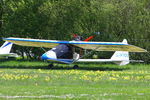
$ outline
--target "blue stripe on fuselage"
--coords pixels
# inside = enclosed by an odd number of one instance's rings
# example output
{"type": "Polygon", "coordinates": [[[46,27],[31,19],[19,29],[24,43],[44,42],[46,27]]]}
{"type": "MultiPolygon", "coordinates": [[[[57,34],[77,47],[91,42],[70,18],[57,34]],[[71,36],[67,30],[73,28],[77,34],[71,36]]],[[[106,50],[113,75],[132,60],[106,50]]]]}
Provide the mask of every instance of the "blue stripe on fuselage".
{"type": "Polygon", "coordinates": [[[70,64],[74,61],[72,59],[68,60],[70,59],[53,59],[50,58],[46,60],[51,60],[61,62],[68,64],[70,64]]]}
{"type": "Polygon", "coordinates": [[[45,55],[44,53],[41,57],[42,60],[51,60],[61,62],[69,64],[73,62],[73,60],[71,59],[56,59],[47,57],[46,53],[45,55]]]}

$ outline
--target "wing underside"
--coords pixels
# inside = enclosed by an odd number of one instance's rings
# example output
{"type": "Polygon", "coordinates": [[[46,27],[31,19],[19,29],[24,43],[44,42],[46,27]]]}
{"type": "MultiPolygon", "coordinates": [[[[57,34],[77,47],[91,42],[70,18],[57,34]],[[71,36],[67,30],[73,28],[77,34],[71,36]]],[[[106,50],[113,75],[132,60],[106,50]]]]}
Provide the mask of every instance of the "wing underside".
{"type": "Polygon", "coordinates": [[[79,45],[75,45],[81,48],[87,49],[91,49],[97,51],[123,51],[136,52],[146,52],[146,50],[136,46],[132,45],[88,45],[84,44],[86,45],[81,44],[77,44],[79,45]]]}
{"type": "Polygon", "coordinates": [[[92,42],[76,41],[64,41],[50,40],[34,39],[18,38],[3,38],[3,40],[14,43],[15,44],[25,46],[39,47],[52,48],[58,45],[59,44],[66,44],[71,45],[77,47],[79,47],[85,49],[91,49],[97,51],[122,51],[137,52],[147,52],[146,50],[136,46],[122,43],[123,42],[92,42]]]}

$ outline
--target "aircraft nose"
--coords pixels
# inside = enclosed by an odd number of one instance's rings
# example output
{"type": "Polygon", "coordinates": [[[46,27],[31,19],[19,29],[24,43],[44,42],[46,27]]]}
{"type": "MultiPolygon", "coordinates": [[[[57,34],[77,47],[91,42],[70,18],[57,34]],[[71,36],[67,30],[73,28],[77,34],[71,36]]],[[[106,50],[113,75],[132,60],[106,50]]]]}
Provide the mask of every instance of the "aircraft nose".
{"type": "Polygon", "coordinates": [[[47,56],[45,52],[41,57],[42,60],[45,60],[49,58],[47,56]]]}
{"type": "Polygon", "coordinates": [[[42,61],[43,60],[54,59],[57,59],[56,54],[54,51],[49,51],[45,53],[41,56],[42,61]]]}

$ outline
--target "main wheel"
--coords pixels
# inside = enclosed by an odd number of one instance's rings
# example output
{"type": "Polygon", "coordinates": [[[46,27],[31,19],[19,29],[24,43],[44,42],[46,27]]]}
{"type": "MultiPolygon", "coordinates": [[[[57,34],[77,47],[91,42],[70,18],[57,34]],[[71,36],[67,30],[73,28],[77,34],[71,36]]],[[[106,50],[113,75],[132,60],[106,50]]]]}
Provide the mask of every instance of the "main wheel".
{"type": "Polygon", "coordinates": [[[78,65],[74,65],[73,68],[74,69],[78,69],[80,67],[78,65]]]}
{"type": "Polygon", "coordinates": [[[48,68],[52,68],[53,66],[53,64],[49,64],[48,67],[48,68]]]}

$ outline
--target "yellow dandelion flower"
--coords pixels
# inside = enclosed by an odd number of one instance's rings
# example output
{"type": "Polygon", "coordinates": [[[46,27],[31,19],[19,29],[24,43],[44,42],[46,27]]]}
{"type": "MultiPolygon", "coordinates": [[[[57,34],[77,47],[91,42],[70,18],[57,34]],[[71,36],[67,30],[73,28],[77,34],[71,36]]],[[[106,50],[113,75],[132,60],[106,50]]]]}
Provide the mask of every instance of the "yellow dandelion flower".
{"type": "Polygon", "coordinates": [[[149,80],[150,80],[150,75],[148,75],[143,78],[149,80]]]}
{"type": "Polygon", "coordinates": [[[50,79],[49,75],[48,77],[47,75],[45,78],[45,81],[49,81],[50,79]]]}
{"type": "Polygon", "coordinates": [[[116,80],[118,79],[114,77],[110,77],[109,80],[116,80]]]}
{"type": "Polygon", "coordinates": [[[125,80],[129,80],[131,78],[128,76],[124,76],[123,79],[125,80]]]}

